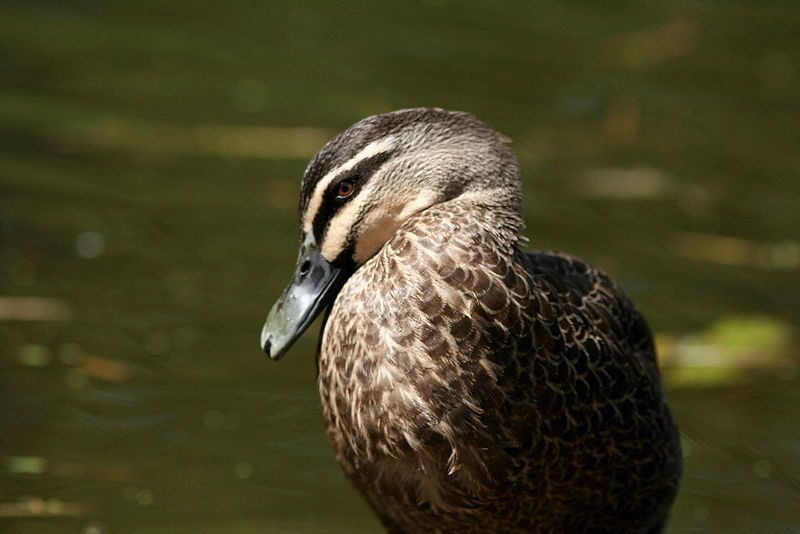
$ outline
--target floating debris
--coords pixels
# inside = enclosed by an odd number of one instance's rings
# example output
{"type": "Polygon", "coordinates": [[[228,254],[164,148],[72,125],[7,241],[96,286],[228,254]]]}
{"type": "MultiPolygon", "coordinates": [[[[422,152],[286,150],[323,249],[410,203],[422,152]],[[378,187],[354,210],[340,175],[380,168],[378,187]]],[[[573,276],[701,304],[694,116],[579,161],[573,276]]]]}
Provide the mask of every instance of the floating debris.
{"type": "Polygon", "coordinates": [[[65,377],[65,383],[70,389],[81,390],[87,387],[89,382],[89,378],[83,370],[79,368],[73,368],[68,371],[65,377]]]}
{"type": "Polygon", "coordinates": [[[788,240],[774,243],[768,243],[758,247],[756,260],[759,265],[769,270],[792,270],[797,269],[800,265],[800,243],[788,240]]]}
{"type": "Polygon", "coordinates": [[[107,527],[102,523],[98,521],[93,521],[88,523],[81,528],[80,534],[107,534],[109,531],[107,527]]]}
{"type": "Polygon", "coordinates": [[[62,301],[58,299],[43,297],[0,297],[0,321],[65,321],[70,319],[71,315],[69,307],[62,301]]]}
{"type": "Polygon", "coordinates": [[[650,167],[632,167],[630,168],[599,168],[588,171],[580,182],[576,191],[585,196],[596,198],[623,199],[627,200],[650,199],[662,197],[669,191],[670,179],[666,172],[650,167]]]}
{"type": "Polygon", "coordinates": [[[46,458],[39,456],[8,456],[5,460],[5,465],[10,473],[21,474],[42,474],[47,470],[49,463],[46,458]]]}
{"type": "Polygon", "coordinates": [[[140,153],[174,155],[191,155],[271,159],[276,158],[309,158],[332,137],[332,131],[314,127],[290,127],[203,125],[184,126],[160,123],[138,123],[127,118],[111,116],[89,123],[84,122],[59,125],[52,135],[65,147],[116,148],[140,153]]]}
{"type": "Polygon", "coordinates": [[[676,20],[665,24],[646,28],[616,37],[613,43],[611,56],[620,60],[625,67],[638,68],[690,55],[697,48],[699,41],[699,29],[697,23],[689,20],[676,20]]]}
{"type": "Polygon", "coordinates": [[[234,467],[234,475],[238,478],[243,480],[249,478],[253,475],[254,471],[253,465],[249,462],[245,461],[239,461],[234,467]]]}
{"type": "Polygon", "coordinates": [[[700,387],[704,388],[713,387],[724,387],[739,383],[745,380],[746,374],[745,369],[714,366],[687,366],[685,367],[668,367],[663,369],[664,381],[671,387],[700,387]]]}
{"type": "Polygon", "coordinates": [[[20,346],[17,351],[17,358],[21,365],[31,367],[46,367],[51,363],[52,357],[49,348],[43,345],[29,343],[20,346]]]}
{"type": "Polygon", "coordinates": [[[87,376],[98,379],[114,382],[123,382],[129,379],[131,375],[130,368],[123,362],[92,355],[84,358],[81,363],[80,368],[87,376]]]}
{"type": "Polygon", "coordinates": [[[103,234],[95,231],[86,231],[78,235],[75,240],[75,248],[78,256],[85,259],[94,259],[100,256],[105,251],[105,238],[103,234]]]}
{"type": "Polygon", "coordinates": [[[735,383],[746,379],[748,370],[756,368],[779,370],[782,376],[791,377],[797,376],[799,365],[797,350],[793,345],[793,330],[788,323],[766,316],[756,315],[752,316],[734,316],[721,319],[703,331],[685,335],[660,334],[656,336],[659,357],[663,364],[665,377],[669,384],[675,386],[699,385],[706,386],[715,386],[735,383]]]}
{"type": "Polygon", "coordinates": [[[765,270],[794,270],[800,268],[800,243],[788,240],[784,241],[760,243],[742,238],[736,237],[697,233],[680,233],[675,237],[673,247],[678,255],[691,259],[711,262],[724,265],[759,268],[765,270]]]}
{"type": "Polygon", "coordinates": [[[135,498],[137,503],[143,506],[151,505],[153,501],[153,495],[151,491],[146,489],[143,489],[138,491],[135,498]]]}
{"type": "Polygon", "coordinates": [[[0,518],[18,518],[42,516],[78,516],[83,515],[88,512],[88,507],[81,503],[74,503],[64,502],[58,499],[44,499],[38,496],[23,496],[16,502],[0,502],[0,518]]]}

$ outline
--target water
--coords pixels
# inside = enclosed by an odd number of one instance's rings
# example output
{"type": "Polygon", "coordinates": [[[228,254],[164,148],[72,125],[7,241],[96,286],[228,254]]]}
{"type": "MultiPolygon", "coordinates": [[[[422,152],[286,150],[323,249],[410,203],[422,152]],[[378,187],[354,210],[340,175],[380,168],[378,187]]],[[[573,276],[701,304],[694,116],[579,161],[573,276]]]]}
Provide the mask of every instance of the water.
{"type": "Polygon", "coordinates": [[[800,321],[800,114],[800,11],[794,2],[754,2],[536,3],[439,1],[415,4],[270,3],[196,2],[183,8],[158,3],[4,2],[0,10],[0,367],[0,532],[378,532],[377,521],[339,472],[323,434],[314,371],[315,326],[278,365],[257,350],[261,322],[291,273],[296,254],[296,194],[305,162],[329,136],[367,114],[422,104],[471,111],[513,138],[526,178],[526,218],[534,247],[568,250],[601,265],[620,281],[649,318],[664,356],[670,399],[687,447],[686,473],[669,532],[800,532],[800,386],[796,328],[800,321]]]}

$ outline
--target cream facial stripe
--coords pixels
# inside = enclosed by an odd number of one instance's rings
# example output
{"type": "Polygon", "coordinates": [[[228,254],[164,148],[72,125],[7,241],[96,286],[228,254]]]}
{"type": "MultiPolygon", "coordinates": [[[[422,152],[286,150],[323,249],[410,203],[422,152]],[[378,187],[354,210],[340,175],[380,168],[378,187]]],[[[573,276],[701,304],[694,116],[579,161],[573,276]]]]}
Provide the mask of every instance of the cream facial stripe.
{"type": "Polygon", "coordinates": [[[330,222],[324,239],[321,245],[321,255],[329,261],[333,261],[344,251],[356,223],[363,214],[364,218],[360,221],[358,233],[355,237],[355,249],[353,258],[357,264],[362,264],[374,254],[391,236],[402,223],[407,218],[429,207],[438,201],[439,196],[436,192],[424,190],[395,191],[382,197],[374,191],[381,185],[373,179],[354,201],[349,203],[336,213],[330,222]]]}
{"type": "Polygon", "coordinates": [[[440,196],[438,192],[416,189],[410,190],[391,195],[389,202],[383,202],[366,213],[360,226],[361,231],[356,242],[353,258],[358,265],[362,264],[371,257],[386,243],[405,220],[438,202],[440,196]]]}
{"type": "Polygon", "coordinates": [[[395,136],[387,136],[369,144],[353,157],[339,166],[329,172],[318,182],[310,199],[303,220],[303,230],[307,233],[312,231],[313,226],[313,222],[320,209],[325,191],[333,180],[342,173],[351,170],[360,162],[383,152],[391,150],[395,144],[395,136]]]}
{"type": "Polygon", "coordinates": [[[352,228],[357,219],[365,201],[369,196],[369,192],[371,188],[371,181],[363,191],[351,202],[346,205],[336,213],[330,222],[321,247],[322,256],[329,261],[335,260],[345,248],[349,236],[352,228]]]}

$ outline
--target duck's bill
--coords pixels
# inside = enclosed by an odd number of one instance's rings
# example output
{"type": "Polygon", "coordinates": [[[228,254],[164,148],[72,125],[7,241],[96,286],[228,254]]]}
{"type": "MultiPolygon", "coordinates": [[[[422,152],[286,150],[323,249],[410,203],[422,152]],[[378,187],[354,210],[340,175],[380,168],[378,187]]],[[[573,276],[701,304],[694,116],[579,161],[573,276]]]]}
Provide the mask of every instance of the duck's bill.
{"type": "Polygon", "coordinates": [[[301,245],[299,257],[293,279],[269,313],[261,333],[261,345],[265,353],[274,360],[280,359],[327,305],[332,302],[341,286],[343,271],[324,259],[320,252],[310,232],[301,245]]]}

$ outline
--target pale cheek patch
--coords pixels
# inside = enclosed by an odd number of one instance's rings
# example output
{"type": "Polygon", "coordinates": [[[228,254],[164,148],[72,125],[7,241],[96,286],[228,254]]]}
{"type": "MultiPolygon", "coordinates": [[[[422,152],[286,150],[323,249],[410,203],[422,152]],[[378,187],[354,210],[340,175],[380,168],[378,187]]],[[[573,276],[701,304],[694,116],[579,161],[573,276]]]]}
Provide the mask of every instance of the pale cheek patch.
{"type": "MultiPolygon", "coordinates": [[[[329,261],[334,261],[341,253],[347,244],[348,238],[353,227],[358,217],[359,212],[364,196],[361,196],[353,201],[344,206],[331,220],[325,233],[322,244],[320,248],[322,256],[329,261]]],[[[362,195],[367,192],[363,190],[362,195]]]]}
{"type": "Polygon", "coordinates": [[[392,199],[381,202],[365,216],[358,230],[354,256],[354,261],[358,264],[362,264],[375,254],[392,236],[405,220],[438,202],[439,198],[437,193],[430,191],[421,191],[416,194],[412,192],[407,192],[396,195],[392,199]]]}
{"type": "Polygon", "coordinates": [[[342,173],[351,170],[360,162],[383,152],[391,150],[395,144],[395,140],[394,136],[389,136],[373,142],[372,142],[350,159],[336,168],[327,173],[317,184],[309,201],[303,220],[303,230],[307,233],[312,231],[314,219],[319,211],[321,206],[324,194],[331,182],[342,173]]]}

